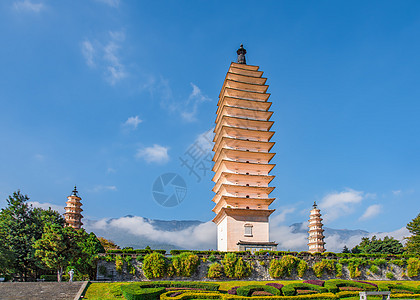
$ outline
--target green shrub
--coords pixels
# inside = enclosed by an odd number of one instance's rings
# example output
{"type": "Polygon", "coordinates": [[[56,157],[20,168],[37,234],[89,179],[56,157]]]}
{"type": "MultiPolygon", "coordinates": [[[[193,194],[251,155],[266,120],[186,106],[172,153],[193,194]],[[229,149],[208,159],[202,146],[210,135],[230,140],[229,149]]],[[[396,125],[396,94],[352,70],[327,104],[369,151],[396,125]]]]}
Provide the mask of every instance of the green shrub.
{"type": "Polygon", "coordinates": [[[130,300],[155,300],[159,298],[159,296],[165,292],[165,287],[148,288],[144,288],[140,286],[137,284],[129,284],[127,285],[123,285],[121,286],[121,290],[125,299],[130,300]]]}
{"type": "Polygon", "coordinates": [[[114,261],[114,256],[110,255],[106,255],[105,258],[106,261],[109,262],[114,261]]]}
{"type": "Polygon", "coordinates": [[[116,255],[118,256],[115,256],[115,268],[118,273],[121,274],[123,269],[122,269],[124,262],[123,263],[123,259],[120,255],[116,255]]]}
{"type": "Polygon", "coordinates": [[[343,265],[340,263],[336,263],[335,268],[336,273],[336,277],[338,277],[339,278],[343,276],[343,272],[342,274],[343,269],[343,265]]]}
{"type": "Polygon", "coordinates": [[[242,296],[248,297],[252,295],[253,292],[258,291],[264,291],[272,294],[273,295],[281,295],[281,291],[278,289],[271,286],[263,285],[247,285],[249,286],[244,286],[240,287],[236,290],[237,294],[237,295],[242,296]]]}
{"type": "Polygon", "coordinates": [[[276,259],[271,260],[269,269],[269,273],[272,278],[278,278],[282,277],[291,276],[291,273],[293,269],[295,269],[300,260],[297,258],[293,256],[289,255],[284,255],[280,260],[276,259]]]}
{"type": "Polygon", "coordinates": [[[240,279],[246,277],[248,277],[251,273],[251,266],[248,262],[244,261],[242,257],[237,258],[236,254],[234,253],[226,253],[222,262],[224,273],[228,278],[236,278],[240,279]]]}
{"type": "Polygon", "coordinates": [[[127,256],[125,257],[126,265],[126,270],[129,274],[134,275],[135,275],[135,268],[132,263],[132,258],[131,256],[127,256]]]}
{"type": "Polygon", "coordinates": [[[262,266],[265,266],[266,264],[267,263],[263,260],[259,260],[259,264],[262,266]]]}
{"type": "Polygon", "coordinates": [[[409,258],[407,262],[407,276],[410,277],[417,277],[420,271],[420,261],[418,258],[412,257],[413,258],[409,258]]]}
{"type": "Polygon", "coordinates": [[[380,272],[380,270],[377,265],[371,265],[369,269],[371,273],[375,274],[379,274],[380,272]]]}
{"type": "Polygon", "coordinates": [[[216,255],[211,254],[208,258],[208,261],[213,262],[215,262],[217,260],[215,256],[216,255]]]}
{"type": "Polygon", "coordinates": [[[136,260],[141,262],[142,261],[144,260],[144,256],[142,255],[140,255],[136,257],[136,260]]]}
{"type": "Polygon", "coordinates": [[[172,264],[174,268],[174,271],[177,276],[188,277],[189,277],[194,273],[195,273],[200,262],[199,257],[191,252],[184,252],[176,256],[172,257],[172,264]]]}
{"type": "Polygon", "coordinates": [[[222,261],[222,263],[226,277],[230,278],[234,278],[235,276],[235,266],[237,258],[236,254],[234,253],[226,253],[222,261]]]}
{"type": "Polygon", "coordinates": [[[384,266],[388,263],[387,262],[385,259],[381,258],[378,258],[372,261],[370,261],[370,263],[376,266],[384,266]]]}
{"type": "Polygon", "coordinates": [[[344,259],[340,259],[340,263],[346,263],[348,266],[348,268],[350,275],[351,278],[356,278],[361,276],[361,272],[359,268],[359,267],[363,266],[367,264],[367,262],[366,260],[362,258],[358,258],[354,257],[355,258],[344,259]]]}
{"type": "Polygon", "coordinates": [[[331,275],[334,274],[335,270],[336,270],[335,265],[336,262],[333,260],[323,259],[322,261],[315,263],[313,267],[312,267],[315,274],[318,278],[322,277],[324,273],[325,272],[331,275]]]}
{"type": "Polygon", "coordinates": [[[299,277],[303,277],[304,276],[307,269],[308,269],[308,265],[306,261],[302,260],[300,260],[297,266],[297,272],[299,277]]]}
{"type": "Polygon", "coordinates": [[[211,264],[208,269],[207,276],[209,278],[221,278],[223,275],[223,266],[220,264],[215,262],[211,264]]]}
{"type": "Polygon", "coordinates": [[[405,267],[407,263],[408,262],[404,259],[396,259],[392,260],[389,262],[400,267],[405,267]]]}
{"type": "Polygon", "coordinates": [[[144,274],[148,279],[157,278],[163,277],[165,275],[166,267],[166,263],[165,258],[162,254],[155,252],[152,253],[147,255],[146,255],[144,259],[143,266],[143,270],[144,274]]]}
{"type": "Polygon", "coordinates": [[[241,257],[239,258],[238,258],[235,264],[234,273],[234,277],[239,279],[247,277],[251,275],[251,267],[249,263],[249,262],[244,261],[242,257],[241,257]]]}
{"type": "Polygon", "coordinates": [[[282,293],[286,296],[295,296],[296,294],[296,289],[307,290],[315,291],[319,293],[325,293],[328,291],[327,288],[312,284],[304,283],[292,283],[294,284],[289,284],[284,286],[282,289],[282,293]]]}
{"type": "Polygon", "coordinates": [[[394,279],[394,274],[391,272],[387,272],[386,274],[386,278],[391,280],[394,279]]]}

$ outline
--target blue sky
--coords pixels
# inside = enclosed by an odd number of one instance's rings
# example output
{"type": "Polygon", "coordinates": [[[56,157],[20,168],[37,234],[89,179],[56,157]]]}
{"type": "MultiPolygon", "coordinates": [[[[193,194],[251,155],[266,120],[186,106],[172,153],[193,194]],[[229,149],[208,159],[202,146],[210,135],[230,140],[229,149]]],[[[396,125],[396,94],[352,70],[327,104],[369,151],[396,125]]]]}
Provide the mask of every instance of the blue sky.
{"type": "MultiPolygon", "coordinates": [[[[71,1],[16,0],[0,2],[0,30],[3,43],[0,49],[0,204],[4,207],[6,197],[18,188],[30,196],[32,201],[63,207],[75,183],[83,199],[84,216],[91,219],[116,218],[131,215],[168,220],[195,219],[206,221],[213,219],[212,172],[200,170],[200,182],[180,161],[189,147],[214,126],[217,98],[230,62],[236,59],[236,50],[242,42],[248,51],[247,63],[261,66],[270,88],[275,135],[273,182],[277,223],[286,225],[307,220],[310,207],[315,199],[321,205],[328,227],[390,232],[400,229],[420,212],[420,87],[420,39],[420,3],[416,1],[201,1],[137,1],[101,0],[71,1]],[[175,208],[163,208],[152,199],[152,184],[158,176],[169,171],[184,177],[188,191],[185,200],[175,208]]],[[[200,146],[207,147],[202,137],[200,146]]]]}

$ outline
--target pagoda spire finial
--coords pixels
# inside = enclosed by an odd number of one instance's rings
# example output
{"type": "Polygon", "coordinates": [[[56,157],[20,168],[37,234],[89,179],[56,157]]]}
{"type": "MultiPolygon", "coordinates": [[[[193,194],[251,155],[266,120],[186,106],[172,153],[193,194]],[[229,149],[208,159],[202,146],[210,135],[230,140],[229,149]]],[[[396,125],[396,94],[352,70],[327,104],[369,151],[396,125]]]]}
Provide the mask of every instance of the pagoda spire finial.
{"type": "Polygon", "coordinates": [[[78,193],[76,185],[75,185],[73,190],[71,196],[78,196],[78,193]]]}
{"type": "Polygon", "coordinates": [[[240,64],[246,64],[246,61],[245,54],[248,52],[243,48],[243,44],[241,44],[239,49],[237,51],[237,55],[238,55],[237,59],[237,63],[240,64]]]}
{"type": "Polygon", "coordinates": [[[314,201],[313,207],[316,208],[317,206],[316,201],[314,201]]]}

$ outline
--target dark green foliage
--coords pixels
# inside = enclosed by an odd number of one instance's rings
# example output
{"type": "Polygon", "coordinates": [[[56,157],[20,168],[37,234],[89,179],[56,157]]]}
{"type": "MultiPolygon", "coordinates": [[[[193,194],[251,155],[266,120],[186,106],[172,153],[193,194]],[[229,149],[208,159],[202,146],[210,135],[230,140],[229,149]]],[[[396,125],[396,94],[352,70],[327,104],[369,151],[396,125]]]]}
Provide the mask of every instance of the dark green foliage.
{"type": "Polygon", "coordinates": [[[154,300],[159,299],[159,296],[165,292],[165,287],[147,288],[143,288],[137,284],[130,284],[126,285],[121,285],[121,290],[126,300],[154,300]]]}
{"type": "Polygon", "coordinates": [[[143,266],[143,271],[145,276],[149,279],[156,278],[160,278],[164,276],[166,271],[166,263],[165,258],[162,254],[155,252],[152,253],[147,255],[146,255],[144,259],[143,266]]]}
{"type": "Polygon", "coordinates": [[[366,265],[367,263],[368,262],[364,259],[360,258],[351,258],[347,259],[340,259],[339,262],[343,264],[347,264],[348,269],[350,273],[350,277],[353,278],[357,278],[361,276],[361,274],[360,267],[366,265]]]}
{"type": "Polygon", "coordinates": [[[407,228],[411,234],[411,236],[406,238],[407,242],[405,246],[406,250],[409,254],[420,255],[420,214],[418,214],[417,217],[407,224],[407,228]]]}
{"type": "Polygon", "coordinates": [[[369,269],[371,273],[372,272],[374,274],[379,274],[380,272],[380,270],[377,265],[371,265],[369,269]]]}
{"type": "Polygon", "coordinates": [[[258,291],[265,291],[273,295],[281,295],[281,291],[278,289],[274,287],[265,285],[247,285],[249,286],[244,286],[240,287],[236,290],[237,294],[237,295],[242,296],[248,297],[252,295],[253,292],[258,291]]]}
{"type": "Polygon", "coordinates": [[[404,259],[396,259],[392,260],[389,262],[400,267],[405,267],[407,263],[408,262],[404,259]]]}
{"type": "Polygon", "coordinates": [[[364,237],[359,245],[356,246],[360,253],[373,254],[371,253],[390,254],[401,254],[404,252],[403,245],[397,240],[392,237],[385,236],[382,241],[382,239],[378,239],[375,235],[371,239],[364,237]]]}
{"type": "Polygon", "coordinates": [[[215,262],[217,260],[215,256],[213,254],[209,256],[208,261],[213,262],[215,262]]]}
{"type": "Polygon", "coordinates": [[[387,272],[386,274],[386,278],[391,280],[394,279],[394,276],[392,272],[387,272]]]}
{"type": "Polygon", "coordinates": [[[343,248],[342,253],[351,253],[350,249],[345,245],[343,248]]]}
{"type": "Polygon", "coordinates": [[[42,275],[41,274],[40,279],[47,282],[52,282],[57,281],[57,275],[42,275]]]}
{"type": "Polygon", "coordinates": [[[221,278],[223,275],[223,266],[220,264],[216,262],[215,262],[211,264],[208,269],[207,276],[209,278],[221,278]]]}
{"type": "Polygon", "coordinates": [[[198,266],[200,262],[198,256],[194,254],[191,252],[184,252],[180,254],[172,257],[172,263],[174,270],[175,276],[189,277],[196,272],[198,266]]]}
{"type": "Polygon", "coordinates": [[[378,259],[373,259],[375,260],[368,262],[379,267],[384,266],[388,263],[387,262],[386,260],[381,258],[376,258],[378,259]]]}
{"type": "MultiPolygon", "coordinates": [[[[218,255],[223,256],[227,253],[223,251],[210,251],[192,250],[194,251],[188,250],[171,250],[170,253],[172,255],[178,255],[183,252],[191,252],[198,255],[218,255]]],[[[234,252],[229,252],[238,255],[248,255],[252,254],[248,251],[236,251],[234,252]]]]}
{"type": "Polygon", "coordinates": [[[286,296],[294,296],[296,295],[296,291],[297,289],[306,290],[310,290],[315,291],[321,293],[325,293],[328,291],[327,288],[312,284],[304,283],[292,283],[294,284],[289,284],[284,286],[282,289],[282,293],[286,296]]]}

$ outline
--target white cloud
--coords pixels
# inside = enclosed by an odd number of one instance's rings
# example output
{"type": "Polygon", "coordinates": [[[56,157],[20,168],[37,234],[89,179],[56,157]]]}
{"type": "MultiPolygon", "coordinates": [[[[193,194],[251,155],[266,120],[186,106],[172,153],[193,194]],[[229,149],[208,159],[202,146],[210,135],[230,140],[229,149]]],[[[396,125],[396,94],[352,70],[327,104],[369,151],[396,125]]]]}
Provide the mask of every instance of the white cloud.
{"type": "Polygon", "coordinates": [[[405,227],[389,232],[378,232],[370,233],[363,235],[355,235],[345,239],[342,238],[338,235],[325,236],[326,247],[327,251],[337,252],[341,252],[345,245],[350,249],[359,244],[363,237],[367,237],[371,238],[375,235],[378,238],[382,239],[386,236],[392,237],[398,240],[404,244],[404,237],[411,235],[405,227]]]}
{"type": "Polygon", "coordinates": [[[28,204],[32,205],[34,207],[40,208],[48,210],[50,208],[53,210],[57,211],[61,214],[65,213],[64,206],[57,205],[49,203],[46,202],[42,203],[35,201],[28,201],[28,204]]]}
{"type": "Polygon", "coordinates": [[[103,3],[112,7],[117,7],[119,6],[120,0],[97,0],[95,1],[103,3]]]}
{"type": "Polygon", "coordinates": [[[92,68],[98,66],[103,72],[107,81],[112,85],[114,85],[129,75],[124,64],[121,61],[121,57],[119,53],[123,43],[125,40],[125,35],[123,31],[109,31],[107,40],[102,42],[96,40],[92,40],[87,39],[81,43],[81,52],[85,59],[87,65],[92,68]]]}
{"type": "Polygon", "coordinates": [[[90,67],[94,67],[95,65],[94,61],[95,51],[93,44],[89,40],[85,40],[82,44],[82,53],[85,58],[86,62],[86,64],[90,67]]]}
{"type": "Polygon", "coordinates": [[[108,186],[106,185],[97,185],[90,189],[89,188],[89,192],[92,192],[96,193],[106,191],[117,191],[117,187],[113,185],[108,186]]]}
{"type": "Polygon", "coordinates": [[[363,191],[359,191],[348,189],[346,191],[340,192],[331,193],[327,195],[320,201],[319,206],[323,210],[324,219],[327,223],[336,219],[341,216],[349,214],[354,212],[355,205],[360,203],[366,196],[363,191]]]}
{"type": "Polygon", "coordinates": [[[365,211],[363,215],[358,219],[361,221],[366,220],[374,217],[378,215],[382,210],[382,206],[378,204],[374,204],[374,205],[369,206],[365,211]]]}
{"type": "Polygon", "coordinates": [[[139,117],[140,116],[136,116],[134,117],[129,117],[123,124],[124,127],[128,127],[134,130],[135,129],[137,129],[138,125],[139,124],[143,122],[139,117]]]}
{"type": "Polygon", "coordinates": [[[402,191],[400,190],[394,190],[396,191],[392,191],[393,195],[397,196],[401,194],[402,191]]]}
{"type": "Polygon", "coordinates": [[[180,248],[193,249],[214,249],[216,244],[216,225],[210,221],[196,226],[192,226],[182,230],[174,231],[165,231],[157,229],[150,223],[146,221],[141,217],[135,216],[133,217],[123,217],[115,219],[105,219],[98,221],[91,225],[92,231],[98,230],[115,229],[132,234],[141,238],[145,238],[152,241],[171,244],[180,248]]]}
{"type": "Polygon", "coordinates": [[[276,226],[282,223],[286,220],[287,214],[293,213],[295,210],[295,208],[293,207],[288,207],[290,208],[285,207],[281,207],[276,209],[277,214],[270,217],[270,226],[276,226]]]}
{"type": "Polygon", "coordinates": [[[212,150],[214,145],[213,139],[214,135],[214,127],[198,135],[193,144],[190,145],[190,147],[198,147],[201,152],[206,153],[211,153],[212,150]]]}
{"type": "Polygon", "coordinates": [[[283,250],[300,251],[307,248],[308,238],[307,240],[308,235],[305,233],[296,233],[292,232],[292,228],[288,226],[270,226],[270,240],[278,243],[278,250],[283,250]]]}
{"type": "Polygon", "coordinates": [[[200,103],[208,101],[212,101],[211,100],[208,96],[204,95],[198,86],[197,86],[193,83],[191,83],[192,89],[192,91],[187,100],[186,104],[182,106],[183,110],[181,111],[181,115],[184,120],[188,122],[192,122],[197,120],[196,117],[198,111],[198,107],[200,103]]]}
{"type": "Polygon", "coordinates": [[[169,157],[168,152],[169,148],[155,144],[151,147],[148,147],[140,149],[138,149],[136,154],[136,158],[141,158],[150,163],[165,163],[169,161],[169,157]]]}
{"type": "Polygon", "coordinates": [[[41,2],[37,3],[34,3],[29,0],[25,0],[23,1],[15,1],[13,4],[14,9],[18,11],[22,11],[38,13],[45,9],[45,5],[41,2]]]}

